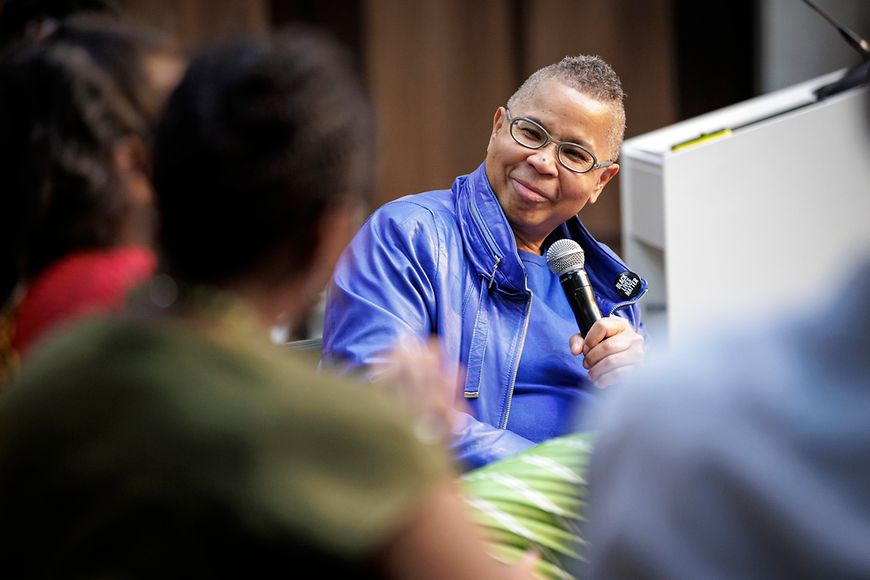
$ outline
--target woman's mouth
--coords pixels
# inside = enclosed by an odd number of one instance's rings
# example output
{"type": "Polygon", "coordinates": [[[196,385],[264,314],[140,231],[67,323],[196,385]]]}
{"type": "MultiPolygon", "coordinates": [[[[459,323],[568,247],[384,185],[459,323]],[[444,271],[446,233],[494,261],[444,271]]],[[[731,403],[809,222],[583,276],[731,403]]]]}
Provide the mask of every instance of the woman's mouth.
{"type": "Polygon", "coordinates": [[[531,203],[544,203],[549,201],[549,198],[543,194],[540,190],[525,182],[512,177],[511,179],[512,186],[519,197],[524,200],[531,203]]]}

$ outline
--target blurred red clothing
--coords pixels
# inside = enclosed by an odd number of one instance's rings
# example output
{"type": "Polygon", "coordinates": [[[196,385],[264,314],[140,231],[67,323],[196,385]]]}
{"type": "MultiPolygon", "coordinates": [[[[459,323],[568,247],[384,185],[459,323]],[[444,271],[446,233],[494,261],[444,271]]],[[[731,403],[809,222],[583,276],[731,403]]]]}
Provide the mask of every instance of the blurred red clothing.
{"type": "Polygon", "coordinates": [[[156,258],[150,249],[138,246],[126,246],[118,248],[77,252],[57,260],[28,284],[26,293],[15,313],[12,347],[22,358],[26,357],[28,350],[48,332],[83,315],[119,309],[125,304],[129,290],[150,278],[156,266],[156,258]]]}

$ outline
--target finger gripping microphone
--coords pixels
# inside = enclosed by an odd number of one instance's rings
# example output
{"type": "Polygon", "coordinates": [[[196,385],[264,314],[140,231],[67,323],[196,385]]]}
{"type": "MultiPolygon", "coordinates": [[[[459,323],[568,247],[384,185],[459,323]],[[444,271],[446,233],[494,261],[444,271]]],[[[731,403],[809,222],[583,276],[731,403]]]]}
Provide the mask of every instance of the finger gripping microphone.
{"type": "Polygon", "coordinates": [[[552,272],[559,277],[563,289],[567,297],[582,335],[585,336],[595,321],[602,318],[589,278],[583,267],[585,262],[585,257],[582,247],[576,242],[569,239],[561,239],[556,241],[551,245],[546,254],[546,260],[552,272]]]}

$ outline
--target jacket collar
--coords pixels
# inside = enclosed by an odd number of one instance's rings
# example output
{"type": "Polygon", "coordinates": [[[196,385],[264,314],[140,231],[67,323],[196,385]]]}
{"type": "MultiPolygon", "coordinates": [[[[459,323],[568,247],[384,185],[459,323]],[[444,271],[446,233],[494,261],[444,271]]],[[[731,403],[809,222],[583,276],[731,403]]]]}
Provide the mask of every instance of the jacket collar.
{"type": "Polygon", "coordinates": [[[477,273],[490,281],[490,288],[509,294],[527,294],[525,270],[518,253],[513,232],[492,189],[485,172],[485,165],[481,164],[474,172],[457,178],[452,187],[456,212],[467,256],[477,273]]]}
{"type": "MultiPolygon", "coordinates": [[[[490,288],[507,294],[524,295],[528,294],[525,269],[517,250],[514,234],[492,189],[485,172],[485,165],[481,164],[473,173],[456,178],[452,188],[456,212],[467,256],[477,274],[488,280],[490,288]]],[[[543,246],[544,252],[556,239],[569,238],[578,242],[585,251],[586,269],[594,286],[611,307],[627,301],[619,295],[614,286],[620,275],[628,271],[625,266],[608,248],[594,239],[576,214],[561,225],[548,237],[543,246]]],[[[646,292],[647,282],[641,278],[639,292],[636,298],[626,302],[634,302],[646,292]]]]}
{"type": "Polygon", "coordinates": [[[633,298],[628,298],[617,291],[617,284],[622,276],[627,275],[635,276],[609,247],[597,241],[582,223],[579,217],[575,215],[555,229],[545,241],[543,247],[544,253],[554,241],[564,238],[575,240],[584,249],[585,269],[600,301],[604,303],[602,310],[606,308],[608,312],[618,306],[635,302],[641,298],[647,291],[647,280],[638,277],[638,287],[633,298]]]}

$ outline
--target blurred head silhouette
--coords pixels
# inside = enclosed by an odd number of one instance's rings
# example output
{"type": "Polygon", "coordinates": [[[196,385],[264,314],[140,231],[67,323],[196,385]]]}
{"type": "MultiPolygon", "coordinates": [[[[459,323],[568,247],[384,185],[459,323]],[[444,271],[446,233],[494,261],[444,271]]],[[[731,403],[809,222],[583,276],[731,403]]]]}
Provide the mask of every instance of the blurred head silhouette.
{"type": "Polygon", "coordinates": [[[105,14],[74,16],[62,21],[52,19],[39,34],[22,33],[0,60],[0,201],[0,382],[42,337],[78,316],[123,306],[128,290],[152,274],[155,260],[149,248],[152,241],[154,219],[150,155],[153,132],[164,100],[182,74],[185,60],[171,39],[159,33],[105,14]]]}
{"type": "Polygon", "coordinates": [[[185,77],[170,100],[158,133],[155,152],[155,183],[161,223],[158,238],[163,270],[181,283],[222,287],[254,296],[284,285],[293,287],[283,304],[275,304],[275,310],[300,314],[327,279],[337,256],[351,235],[373,180],[371,115],[367,98],[346,54],[326,38],[310,30],[293,29],[268,40],[247,40],[211,50],[193,61],[185,77]]]}

